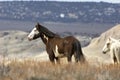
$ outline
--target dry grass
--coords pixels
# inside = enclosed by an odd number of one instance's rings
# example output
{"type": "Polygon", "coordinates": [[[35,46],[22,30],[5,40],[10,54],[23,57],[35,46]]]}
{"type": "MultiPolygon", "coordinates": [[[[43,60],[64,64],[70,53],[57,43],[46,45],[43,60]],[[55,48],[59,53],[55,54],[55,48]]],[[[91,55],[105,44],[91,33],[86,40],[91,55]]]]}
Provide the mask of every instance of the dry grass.
{"type": "Polygon", "coordinates": [[[76,64],[74,63],[70,64],[56,65],[58,64],[54,65],[53,65],[49,62],[41,62],[31,61],[27,61],[23,62],[13,61],[13,62],[6,66],[1,65],[0,68],[0,80],[119,80],[120,78],[120,65],[102,65],[98,67],[91,65],[93,66],[91,66],[87,64],[76,64]]]}

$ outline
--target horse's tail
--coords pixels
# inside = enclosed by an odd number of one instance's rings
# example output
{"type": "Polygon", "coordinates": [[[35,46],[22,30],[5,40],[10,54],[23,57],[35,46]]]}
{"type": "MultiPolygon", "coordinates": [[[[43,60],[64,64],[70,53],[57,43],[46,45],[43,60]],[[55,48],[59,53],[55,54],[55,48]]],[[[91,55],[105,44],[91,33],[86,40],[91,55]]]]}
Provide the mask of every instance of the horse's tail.
{"type": "Polygon", "coordinates": [[[79,61],[83,63],[85,62],[85,58],[83,53],[82,50],[81,45],[79,41],[75,41],[73,47],[74,47],[73,50],[74,48],[74,53],[75,61],[78,62],[79,61]]]}

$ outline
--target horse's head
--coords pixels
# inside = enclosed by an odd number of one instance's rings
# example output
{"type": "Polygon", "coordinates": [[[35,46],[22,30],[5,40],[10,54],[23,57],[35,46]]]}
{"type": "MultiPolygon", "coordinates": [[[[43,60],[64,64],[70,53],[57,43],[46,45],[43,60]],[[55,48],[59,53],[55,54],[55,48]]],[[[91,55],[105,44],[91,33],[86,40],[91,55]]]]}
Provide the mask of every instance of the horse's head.
{"type": "Polygon", "coordinates": [[[36,39],[40,37],[40,30],[39,32],[40,28],[40,24],[38,22],[29,34],[28,36],[28,40],[31,40],[29,41],[36,39]]]}
{"type": "Polygon", "coordinates": [[[102,51],[104,54],[110,51],[110,50],[112,43],[116,42],[118,40],[112,39],[114,38],[109,37],[106,42],[104,46],[102,51]]]}
{"type": "Polygon", "coordinates": [[[46,28],[38,23],[37,23],[28,36],[28,38],[30,41],[34,39],[36,39],[40,37],[42,38],[45,43],[47,39],[48,42],[48,38],[53,38],[57,36],[57,35],[46,28]]]}

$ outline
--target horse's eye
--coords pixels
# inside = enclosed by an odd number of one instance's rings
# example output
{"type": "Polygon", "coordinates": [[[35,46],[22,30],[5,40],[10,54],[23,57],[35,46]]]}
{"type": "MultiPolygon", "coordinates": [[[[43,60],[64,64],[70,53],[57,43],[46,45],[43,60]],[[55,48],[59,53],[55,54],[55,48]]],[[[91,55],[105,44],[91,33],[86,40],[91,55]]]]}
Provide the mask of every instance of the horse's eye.
{"type": "Polygon", "coordinates": [[[111,43],[107,43],[107,46],[111,45],[109,44],[111,43]]]}
{"type": "Polygon", "coordinates": [[[38,30],[33,30],[36,31],[38,30]]]}

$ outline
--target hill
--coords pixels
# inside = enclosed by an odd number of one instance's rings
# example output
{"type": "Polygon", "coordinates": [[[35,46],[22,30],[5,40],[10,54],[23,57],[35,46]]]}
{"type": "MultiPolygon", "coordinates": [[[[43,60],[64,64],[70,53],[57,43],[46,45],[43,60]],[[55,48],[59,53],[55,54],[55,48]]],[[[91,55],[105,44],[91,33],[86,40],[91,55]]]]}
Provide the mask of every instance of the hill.
{"type": "Polygon", "coordinates": [[[14,30],[12,31],[0,31],[0,43],[1,41],[0,46],[0,54],[4,56],[15,57],[19,58],[23,58],[29,56],[27,57],[32,56],[37,54],[35,53],[41,52],[43,48],[42,42],[41,44],[38,44],[42,41],[40,40],[39,39],[35,41],[29,42],[27,38],[28,33],[21,31],[14,30]]]}
{"type": "Polygon", "coordinates": [[[103,33],[98,37],[92,40],[90,44],[86,47],[83,49],[85,54],[86,54],[86,56],[93,59],[94,57],[94,61],[96,61],[106,63],[110,63],[110,58],[109,53],[107,54],[103,54],[102,52],[102,48],[103,48],[106,41],[109,37],[112,37],[116,39],[120,39],[120,30],[119,32],[120,28],[120,24],[118,25],[117,25],[103,33]]]}
{"type": "Polygon", "coordinates": [[[14,20],[29,21],[33,21],[48,22],[46,21],[55,22],[64,22],[68,23],[75,22],[92,23],[92,22],[97,23],[120,23],[120,17],[117,16],[120,16],[120,12],[119,8],[120,6],[119,4],[115,4],[102,2],[97,3],[95,2],[63,2],[45,1],[12,1],[8,2],[10,1],[4,2],[0,2],[0,19],[5,20],[14,20]]]}

